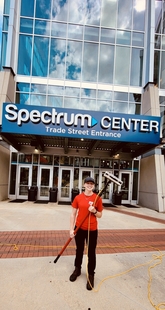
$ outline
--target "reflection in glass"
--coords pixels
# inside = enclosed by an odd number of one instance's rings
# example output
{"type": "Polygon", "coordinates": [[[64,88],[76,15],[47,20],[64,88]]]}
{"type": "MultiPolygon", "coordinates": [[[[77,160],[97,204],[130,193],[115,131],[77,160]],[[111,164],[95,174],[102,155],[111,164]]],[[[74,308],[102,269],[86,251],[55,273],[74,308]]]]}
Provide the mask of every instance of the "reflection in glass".
{"type": "Polygon", "coordinates": [[[44,35],[45,35],[49,36],[50,34],[50,22],[42,20],[35,20],[35,24],[34,31],[35,34],[44,35]]]}
{"type": "Polygon", "coordinates": [[[92,111],[96,110],[96,100],[82,99],[81,100],[81,104],[80,102],[81,109],[86,110],[94,110],[92,111]]]}
{"type": "Polygon", "coordinates": [[[122,113],[123,113],[127,114],[128,112],[128,103],[124,102],[120,102],[114,101],[113,104],[113,112],[122,113]]]}
{"type": "Polygon", "coordinates": [[[68,21],[73,23],[84,24],[85,15],[86,5],[86,1],[80,1],[70,0],[69,3],[69,19],[68,21]]]}
{"type": "Polygon", "coordinates": [[[165,68],[165,51],[162,51],[161,63],[160,74],[160,88],[165,89],[165,78],[164,74],[165,68]]]}
{"type": "Polygon", "coordinates": [[[28,83],[23,83],[19,82],[16,84],[17,90],[18,91],[29,92],[30,90],[30,84],[28,83]]]}
{"type": "Polygon", "coordinates": [[[30,36],[20,35],[19,38],[19,45],[18,56],[19,54],[18,62],[18,66],[17,73],[19,74],[26,75],[30,75],[31,64],[32,52],[32,37],[30,36]]]}
{"type": "Polygon", "coordinates": [[[118,14],[117,19],[118,17],[117,24],[117,28],[127,29],[131,29],[132,23],[132,0],[118,0],[118,14]]]}
{"type": "Polygon", "coordinates": [[[36,8],[35,17],[37,18],[50,19],[51,15],[51,0],[36,0],[36,8]]]}
{"type": "Polygon", "coordinates": [[[97,95],[99,99],[106,100],[110,100],[108,99],[112,100],[112,92],[110,91],[98,90],[98,95],[97,95]]]}
{"type": "Polygon", "coordinates": [[[81,74],[82,53],[82,44],[81,42],[71,41],[68,40],[67,44],[67,48],[66,65],[66,79],[75,80],[80,80],[81,74]]]}
{"type": "Polygon", "coordinates": [[[128,114],[133,114],[140,115],[141,113],[141,106],[142,105],[138,104],[129,103],[128,114]]]}
{"type": "Polygon", "coordinates": [[[16,94],[15,103],[24,104],[30,104],[30,95],[26,93],[21,93],[17,92],[16,94]]]}
{"type": "Polygon", "coordinates": [[[38,170],[38,166],[33,166],[32,169],[32,186],[37,186],[37,180],[38,170]]]}
{"type": "Polygon", "coordinates": [[[83,81],[91,81],[95,82],[97,79],[97,69],[98,51],[98,44],[90,43],[85,43],[84,46],[83,64],[83,75],[82,77],[83,81]]]}
{"type": "Polygon", "coordinates": [[[63,95],[64,91],[64,87],[63,86],[49,85],[48,86],[48,94],[59,95],[63,95]]]}
{"type": "Polygon", "coordinates": [[[29,167],[20,167],[20,176],[19,191],[19,195],[28,195],[29,175],[29,167]]]}
{"type": "Polygon", "coordinates": [[[56,1],[58,0],[53,0],[52,3],[52,18],[56,20],[63,21],[67,21],[68,9],[68,2],[67,0],[59,1],[61,0],[56,1]]]}
{"type": "Polygon", "coordinates": [[[144,34],[142,33],[133,32],[132,37],[132,44],[133,46],[137,46],[144,47],[144,34]]]}
{"type": "Polygon", "coordinates": [[[20,32],[25,33],[27,33],[32,34],[33,32],[33,20],[31,19],[24,18],[20,18],[20,32]]]}
{"type": "Polygon", "coordinates": [[[21,13],[20,11],[21,16],[25,16],[32,17],[34,16],[34,0],[26,1],[28,0],[24,0],[22,1],[21,2],[21,13]]]}
{"type": "Polygon", "coordinates": [[[50,173],[50,169],[42,168],[41,171],[41,177],[40,192],[40,196],[45,197],[43,196],[47,196],[48,198],[49,194],[49,187],[50,173]]]}
{"type": "Polygon", "coordinates": [[[127,85],[129,84],[129,77],[130,59],[130,48],[128,47],[123,47],[117,46],[116,49],[116,53],[115,70],[115,78],[114,80],[116,84],[120,84],[127,85]],[[123,60],[124,58],[124,62],[123,60]]]}
{"type": "Polygon", "coordinates": [[[61,197],[66,197],[64,198],[68,197],[69,199],[70,193],[70,172],[71,174],[70,170],[62,170],[61,183],[61,197]]]}
{"type": "Polygon", "coordinates": [[[136,30],[140,31],[144,31],[145,27],[145,17],[146,1],[133,0],[133,29],[136,30]]]}
{"type": "Polygon", "coordinates": [[[71,39],[77,39],[82,40],[83,38],[83,26],[81,25],[75,25],[69,24],[68,27],[68,38],[71,39]]]}
{"type": "Polygon", "coordinates": [[[74,175],[73,188],[78,188],[79,186],[79,169],[75,168],[74,169],[74,175]]]}
{"type": "Polygon", "coordinates": [[[32,75],[35,76],[47,76],[48,62],[48,52],[49,40],[48,38],[40,37],[35,36],[34,39],[33,57],[32,68],[32,75]]]}
{"type": "Polygon", "coordinates": [[[158,85],[159,87],[159,82],[160,66],[160,51],[156,51],[155,49],[154,56],[154,81],[155,85],[158,85]]]}
{"type": "Polygon", "coordinates": [[[31,92],[34,93],[39,93],[46,94],[46,90],[47,86],[42,84],[33,84],[32,82],[31,87],[31,92]]]}
{"type": "Polygon", "coordinates": [[[79,97],[80,93],[80,88],[72,87],[65,87],[65,93],[64,93],[66,96],[79,97]]]}
{"type": "Polygon", "coordinates": [[[80,103],[79,98],[71,97],[73,98],[68,97],[64,97],[64,107],[67,108],[71,108],[80,109],[80,108],[79,101],[80,103]]]}
{"type": "Polygon", "coordinates": [[[137,86],[141,86],[142,84],[142,79],[143,61],[143,49],[140,49],[132,48],[132,55],[131,66],[131,70],[130,85],[137,86]]]}
{"type": "Polygon", "coordinates": [[[99,28],[93,27],[85,26],[85,29],[84,40],[90,41],[94,41],[98,42],[99,40],[99,28]]]}
{"type": "Polygon", "coordinates": [[[131,32],[127,31],[119,30],[117,30],[117,36],[116,43],[119,44],[126,45],[130,45],[131,39],[131,32]]]}
{"type": "Polygon", "coordinates": [[[44,106],[46,105],[46,94],[45,96],[43,95],[30,95],[30,103],[31,105],[44,106]]]}
{"type": "Polygon", "coordinates": [[[117,100],[128,101],[128,93],[122,92],[114,92],[114,99],[117,100]]]}
{"type": "Polygon", "coordinates": [[[85,18],[85,23],[91,25],[100,25],[100,14],[101,4],[101,0],[97,0],[93,1],[94,0],[88,0],[86,5],[85,18]]]}
{"type": "Polygon", "coordinates": [[[51,40],[50,55],[50,61],[49,76],[53,78],[64,79],[65,58],[66,52],[66,41],[64,40],[58,39],[53,39],[51,40]]]}
{"type": "Polygon", "coordinates": [[[114,63],[114,46],[109,45],[105,45],[101,44],[100,47],[99,64],[99,76],[98,78],[99,82],[108,83],[112,83],[113,81],[114,63]]]}
{"type": "Polygon", "coordinates": [[[53,107],[63,107],[63,97],[57,96],[48,95],[47,100],[47,105],[53,107]]]}
{"type": "Polygon", "coordinates": [[[66,38],[67,24],[62,23],[52,22],[51,29],[51,36],[66,38]]]}
{"type": "Polygon", "coordinates": [[[101,28],[101,35],[100,40],[101,42],[110,43],[115,43],[115,31],[116,30],[112,29],[101,28]]]}
{"type": "Polygon", "coordinates": [[[9,17],[7,16],[3,16],[3,21],[2,30],[4,31],[8,31],[9,21],[9,17]]]}
{"type": "Polygon", "coordinates": [[[116,27],[117,11],[117,4],[118,0],[108,1],[110,0],[102,0],[102,3],[101,26],[106,27],[110,27],[114,28],[116,27]]]}
{"type": "Polygon", "coordinates": [[[81,91],[81,97],[84,98],[96,98],[96,90],[94,89],[82,88],[81,91]]]}
{"type": "Polygon", "coordinates": [[[105,101],[97,100],[97,110],[99,111],[112,112],[112,102],[110,101],[105,101]]]}

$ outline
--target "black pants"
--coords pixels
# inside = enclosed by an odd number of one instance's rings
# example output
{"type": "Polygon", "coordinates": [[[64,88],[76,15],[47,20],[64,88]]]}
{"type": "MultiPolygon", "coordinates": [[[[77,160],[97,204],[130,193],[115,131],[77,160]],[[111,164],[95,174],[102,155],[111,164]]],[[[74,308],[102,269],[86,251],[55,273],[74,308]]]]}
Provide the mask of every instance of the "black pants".
{"type": "MultiPolygon", "coordinates": [[[[90,275],[94,275],[94,271],[96,266],[96,248],[97,242],[98,230],[94,230],[96,231],[90,231],[89,234],[88,254],[88,274],[90,275]]],[[[85,241],[88,242],[88,230],[85,230],[79,229],[75,237],[76,246],[76,250],[75,267],[81,268],[83,257],[84,248],[85,244],[85,241]]]]}

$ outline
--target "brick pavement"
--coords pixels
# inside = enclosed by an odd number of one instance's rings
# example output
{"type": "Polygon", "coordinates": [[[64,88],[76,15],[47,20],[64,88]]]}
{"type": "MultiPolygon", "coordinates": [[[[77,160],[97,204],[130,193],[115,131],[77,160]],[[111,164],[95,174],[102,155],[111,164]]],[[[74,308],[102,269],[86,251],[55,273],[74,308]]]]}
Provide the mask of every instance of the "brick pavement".
{"type": "MultiPolygon", "coordinates": [[[[48,231],[10,231],[0,232],[0,258],[38,257],[52,256],[56,257],[59,253],[69,237],[68,230],[52,230],[48,231]]],[[[157,250],[165,251],[165,229],[125,229],[109,230],[99,230],[99,233],[97,249],[97,254],[121,253],[126,252],[143,252],[157,250]]],[[[115,212],[125,213],[128,215],[134,216],[145,219],[158,222],[165,224],[165,220],[151,217],[133,212],[114,208],[110,208],[109,210],[115,212]]],[[[75,245],[74,240],[72,240],[62,255],[75,255],[75,245]]]]}

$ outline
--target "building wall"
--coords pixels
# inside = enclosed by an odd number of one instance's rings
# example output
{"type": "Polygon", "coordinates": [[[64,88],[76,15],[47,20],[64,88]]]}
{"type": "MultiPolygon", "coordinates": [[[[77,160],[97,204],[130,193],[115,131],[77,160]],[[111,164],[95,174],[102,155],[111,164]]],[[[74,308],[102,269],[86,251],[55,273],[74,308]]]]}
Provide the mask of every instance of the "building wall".
{"type": "MultiPolygon", "coordinates": [[[[0,71],[0,124],[2,124],[2,106],[3,102],[14,102],[15,85],[14,78],[13,74],[10,68],[5,68],[4,71],[0,71]]],[[[5,147],[2,145],[0,145],[0,201],[4,200],[8,198],[8,181],[9,175],[10,155],[10,149],[5,147]]]]}
{"type": "Polygon", "coordinates": [[[9,173],[10,155],[10,150],[0,145],[0,201],[5,200],[8,198],[8,181],[9,173]]]}

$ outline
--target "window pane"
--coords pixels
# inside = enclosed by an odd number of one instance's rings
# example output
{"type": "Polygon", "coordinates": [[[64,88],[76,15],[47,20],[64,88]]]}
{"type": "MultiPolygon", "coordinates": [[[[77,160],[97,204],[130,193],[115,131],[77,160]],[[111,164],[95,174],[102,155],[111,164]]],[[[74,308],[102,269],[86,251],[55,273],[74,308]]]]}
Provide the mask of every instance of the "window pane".
{"type": "Polygon", "coordinates": [[[83,38],[83,27],[80,25],[73,25],[69,24],[68,27],[68,38],[75,39],[77,39],[82,40],[83,38]]]}
{"type": "Polygon", "coordinates": [[[109,29],[101,28],[101,36],[100,40],[101,42],[110,43],[115,43],[115,30],[111,29],[109,29]]]}
{"type": "Polygon", "coordinates": [[[23,104],[30,104],[30,98],[29,94],[25,93],[16,93],[16,100],[15,98],[16,102],[16,103],[23,104]]]}
{"type": "Polygon", "coordinates": [[[128,101],[128,93],[120,92],[114,92],[114,100],[117,100],[128,101]]]}
{"type": "Polygon", "coordinates": [[[25,16],[32,17],[34,16],[34,0],[26,1],[28,0],[22,0],[21,3],[21,16],[25,16]]]}
{"type": "Polygon", "coordinates": [[[46,94],[46,85],[38,84],[31,84],[31,92],[34,93],[39,93],[46,94]]]}
{"type": "Polygon", "coordinates": [[[101,44],[100,48],[99,63],[99,79],[98,77],[99,82],[108,83],[112,83],[113,81],[114,63],[114,46],[106,45],[101,44]]]}
{"type": "Polygon", "coordinates": [[[114,80],[116,84],[120,84],[127,85],[129,84],[129,76],[130,58],[130,48],[126,47],[122,47],[118,46],[116,48],[116,52],[115,69],[115,78],[114,80]]]}
{"type": "MultiPolygon", "coordinates": [[[[53,0],[52,3],[52,19],[58,20],[61,21],[67,21],[68,9],[68,2],[67,0],[61,1],[53,0]]],[[[74,13],[76,11],[73,11],[73,15],[74,13]]],[[[76,4],[76,1],[72,2],[74,3],[75,2],[76,4]]]]}
{"type": "Polygon", "coordinates": [[[69,22],[81,24],[84,24],[85,16],[86,5],[86,1],[80,1],[70,0],[69,3],[69,22]]]}
{"type": "Polygon", "coordinates": [[[19,54],[18,63],[18,68],[17,73],[19,74],[26,75],[30,75],[31,61],[32,55],[31,57],[32,49],[32,38],[33,37],[29,36],[20,35],[19,38],[19,47],[18,56],[19,54]]]}
{"type": "Polygon", "coordinates": [[[97,90],[93,89],[82,88],[81,91],[81,97],[84,98],[96,98],[96,91],[97,90]]]}
{"type": "Polygon", "coordinates": [[[118,17],[117,26],[118,28],[127,29],[131,29],[132,23],[132,9],[133,3],[132,5],[132,0],[118,0],[118,17]]]}
{"type": "Polygon", "coordinates": [[[163,50],[162,52],[161,66],[160,77],[160,88],[165,89],[165,74],[164,76],[165,68],[165,53],[163,50]]]}
{"type": "Polygon", "coordinates": [[[66,47],[66,42],[67,41],[58,39],[59,40],[53,39],[51,40],[50,57],[50,64],[49,73],[50,77],[61,79],[64,79],[65,59],[66,47]]]}
{"type": "Polygon", "coordinates": [[[104,100],[110,100],[108,99],[112,100],[112,92],[110,91],[98,90],[98,98],[104,100]]]}
{"type": "Polygon", "coordinates": [[[159,85],[159,81],[160,67],[160,53],[159,51],[155,51],[154,56],[154,83],[158,85],[159,85]]]}
{"type": "Polygon", "coordinates": [[[102,3],[102,9],[101,20],[101,24],[102,26],[115,28],[116,26],[117,10],[117,4],[118,0],[103,0],[102,3]]]}
{"type": "Polygon", "coordinates": [[[142,0],[138,1],[140,0],[133,0],[133,29],[136,30],[144,31],[145,23],[145,2],[147,1],[142,0]]]}
{"type": "Polygon", "coordinates": [[[66,38],[67,24],[58,23],[54,22],[52,22],[51,36],[58,37],[66,38]]]}
{"type": "Polygon", "coordinates": [[[142,77],[143,59],[143,50],[141,49],[132,48],[132,52],[131,69],[131,75],[130,84],[134,86],[141,86],[142,84],[142,77]]]}
{"type": "Polygon", "coordinates": [[[131,32],[126,31],[122,31],[118,30],[117,33],[117,38],[116,43],[119,44],[126,45],[130,45],[131,41],[131,32]]]}
{"type": "Polygon", "coordinates": [[[108,112],[112,112],[112,102],[110,101],[105,101],[97,100],[97,110],[100,111],[108,112]]]}
{"type": "Polygon", "coordinates": [[[134,104],[130,103],[129,106],[128,114],[129,112],[129,114],[133,114],[140,115],[141,113],[141,105],[139,104],[134,104]]]}
{"type": "Polygon", "coordinates": [[[28,83],[22,83],[21,82],[17,83],[17,84],[16,88],[17,86],[17,91],[29,92],[30,90],[30,84],[28,83]]]}
{"type": "Polygon", "coordinates": [[[74,98],[64,97],[64,108],[69,108],[73,109],[71,108],[80,109],[80,107],[79,98],[75,98],[74,96],[74,98]]]}
{"type": "Polygon", "coordinates": [[[144,47],[144,34],[142,33],[133,32],[132,40],[132,44],[133,46],[137,46],[144,47]]]}
{"type": "Polygon", "coordinates": [[[101,4],[101,0],[97,0],[93,1],[94,0],[88,0],[87,3],[85,13],[86,11],[85,18],[85,22],[86,24],[95,25],[100,25],[100,16],[101,4]]]}
{"type": "Polygon", "coordinates": [[[48,96],[48,106],[57,107],[63,107],[63,97],[57,96],[48,96]]]}
{"type": "Polygon", "coordinates": [[[113,104],[113,112],[122,113],[126,113],[127,115],[128,111],[128,103],[120,102],[118,102],[114,101],[113,104]]]}
{"type": "Polygon", "coordinates": [[[48,85],[48,94],[61,95],[63,95],[64,91],[64,87],[62,86],[60,86],[48,85]]]}
{"type": "Polygon", "coordinates": [[[99,28],[97,28],[85,26],[85,29],[84,40],[93,41],[94,41],[98,42],[99,40],[99,28]]]}
{"type": "Polygon", "coordinates": [[[46,106],[46,96],[40,95],[31,95],[30,98],[30,103],[31,105],[46,106]]]}
{"type": "Polygon", "coordinates": [[[79,88],[71,87],[65,87],[65,96],[69,96],[73,97],[71,96],[78,97],[80,96],[80,89],[79,88]]]}
{"type": "Polygon", "coordinates": [[[68,39],[67,49],[66,68],[66,79],[75,80],[80,80],[81,76],[81,72],[82,56],[82,42],[70,41],[68,39]]]}
{"type": "Polygon", "coordinates": [[[35,20],[35,24],[34,33],[36,34],[49,36],[50,34],[50,22],[46,21],[39,20],[35,20]]]}
{"type": "Polygon", "coordinates": [[[51,0],[36,0],[36,11],[35,16],[38,18],[48,19],[49,18],[50,20],[51,16],[51,0]]]}
{"type": "Polygon", "coordinates": [[[91,110],[95,111],[96,109],[96,100],[82,99],[81,100],[82,107],[79,109],[87,110],[91,110]]]}
{"type": "Polygon", "coordinates": [[[95,82],[97,79],[97,68],[98,50],[98,46],[97,44],[89,43],[85,43],[84,46],[83,70],[83,81],[91,81],[95,82]]]}
{"type": "Polygon", "coordinates": [[[32,75],[35,76],[47,76],[48,62],[48,48],[49,42],[48,38],[40,37],[34,37],[34,43],[33,56],[32,71],[32,75]]]}
{"type": "Polygon", "coordinates": [[[31,19],[24,18],[20,18],[20,32],[32,34],[33,32],[33,20],[31,19]]]}
{"type": "Polygon", "coordinates": [[[4,31],[8,31],[9,19],[9,17],[7,16],[3,16],[3,23],[2,30],[4,31]]]}

